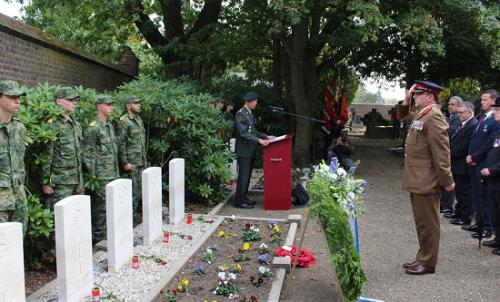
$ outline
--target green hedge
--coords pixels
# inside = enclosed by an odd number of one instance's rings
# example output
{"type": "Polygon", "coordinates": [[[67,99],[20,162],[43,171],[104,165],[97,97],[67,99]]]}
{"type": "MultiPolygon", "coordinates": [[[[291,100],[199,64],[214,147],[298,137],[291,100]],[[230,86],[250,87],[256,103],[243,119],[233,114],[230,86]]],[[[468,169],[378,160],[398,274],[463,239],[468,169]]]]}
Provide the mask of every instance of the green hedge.
{"type": "Polygon", "coordinates": [[[322,164],[317,168],[311,180],[308,184],[308,190],[311,198],[312,206],[312,213],[318,215],[321,224],[325,233],[331,254],[331,261],[336,269],[338,278],[345,298],[349,301],[357,301],[362,291],[362,287],[367,278],[362,269],[359,255],[355,247],[354,239],[349,224],[349,215],[355,216],[359,211],[361,201],[363,194],[363,188],[366,183],[362,180],[358,180],[341,168],[337,168],[336,164],[329,166],[322,164]]]}

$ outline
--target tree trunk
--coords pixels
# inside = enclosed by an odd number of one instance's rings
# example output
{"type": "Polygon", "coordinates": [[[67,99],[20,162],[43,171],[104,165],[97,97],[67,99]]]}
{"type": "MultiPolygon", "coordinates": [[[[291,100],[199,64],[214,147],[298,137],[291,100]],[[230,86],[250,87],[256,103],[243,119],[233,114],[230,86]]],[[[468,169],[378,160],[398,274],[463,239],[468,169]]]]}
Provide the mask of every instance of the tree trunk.
{"type": "MultiPolygon", "coordinates": [[[[308,105],[306,91],[306,82],[305,71],[307,67],[305,62],[306,56],[306,33],[304,20],[292,27],[292,33],[290,43],[290,92],[291,99],[296,113],[308,116],[310,113],[310,106],[308,105]]],[[[295,166],[302,167],[308,165],[310,158],[310,148],[312,129],[311,122],[305,119],[297,118],[295,121],[295,137],[293,149],[293,155],[295,166]]]]}

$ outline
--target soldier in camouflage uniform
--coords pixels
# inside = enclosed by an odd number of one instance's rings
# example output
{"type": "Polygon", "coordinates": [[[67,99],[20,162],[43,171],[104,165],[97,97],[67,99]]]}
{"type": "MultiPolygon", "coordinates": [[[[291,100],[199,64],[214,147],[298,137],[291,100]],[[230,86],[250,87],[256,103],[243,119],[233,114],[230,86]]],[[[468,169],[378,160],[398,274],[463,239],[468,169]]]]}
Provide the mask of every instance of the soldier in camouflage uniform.
{"type": "Polygon", "coordinates": [[[112,101],[108,96],[101,95],[96,97],[96,118],[89,125],[84,132],[83,159],[85,167],[90,175],[89,178],[98,182],[98,187],[92,194],[92,218],[93,242],[96,243],[104,239],[106,234],[106,205],[105,201],[106,191],[106,185],[111,181],[119,178],[118,158],[117,144],[113,127],[109,120],[113,110],[112,101]]]}
{"type": "Polygon", "coordinates": [[[145,130],[143,122],[138,114],[141,110],[141,99],[134,96],[127,96],[123,101],[126,107],[127,111],[118,121],[119,144],[119,161],[124,173],[124,177],[132,179],[133,189],[133,212],[136,214],[142,194],[141,186],[142,182],[141,175],[142,171],[147,167],[147,157],[145,130]]]}
{"type": "Polygon", "coordinates": [[[24,186],[25,174],[25,169],[24,158],[25,152],[26,130],[23,124],[12,116],[15,112],[19,111],[20,105],[20,96],[25,94],[19,88],[17,82],[5,80],[0,82],[0,223],[5,222],[21,222],[23,225],[23,231],[26,232],[27,220],[27,203],[24,186]]]}
{"type": "Polygon", "coordinates": [[[73,195],[78,195],[83,194],[84,188],[83,181],[81,148],[82,136],[82,131],[80,125],[70,114],[75,110],[78,97],[77,93],[70,87],[62,87],[55,93],[55,101],[64,111],[62,116],[55,120],[48,120],[57,138],[49,144],[48,149],[49,156],[47,162],[43,167],[43,185],[42,190],[45,195],[49,196],[46,202],[47,206],[52,210],[55,203],[64,198],[73,195]]]}

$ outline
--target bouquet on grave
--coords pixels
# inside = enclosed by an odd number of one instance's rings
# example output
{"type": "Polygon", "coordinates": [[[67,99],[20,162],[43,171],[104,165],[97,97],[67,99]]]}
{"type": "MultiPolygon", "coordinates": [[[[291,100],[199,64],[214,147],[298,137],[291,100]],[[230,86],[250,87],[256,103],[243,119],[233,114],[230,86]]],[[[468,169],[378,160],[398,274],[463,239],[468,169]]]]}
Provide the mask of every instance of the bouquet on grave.
{"type": "Polygon", "coordinates": [[[298,254],[297,265],[298,267],[302,267],[306,268],[314,266],[316,263],[316,259],[314,254],[305,248],[301,249],[300,253],[297,253],[297,247],[290,245],[286,245],[281,247],[276,250],[276,255],[282,257],[290,257],[293,265],[294,261],[295,263],[295,258],[298,254]]]}

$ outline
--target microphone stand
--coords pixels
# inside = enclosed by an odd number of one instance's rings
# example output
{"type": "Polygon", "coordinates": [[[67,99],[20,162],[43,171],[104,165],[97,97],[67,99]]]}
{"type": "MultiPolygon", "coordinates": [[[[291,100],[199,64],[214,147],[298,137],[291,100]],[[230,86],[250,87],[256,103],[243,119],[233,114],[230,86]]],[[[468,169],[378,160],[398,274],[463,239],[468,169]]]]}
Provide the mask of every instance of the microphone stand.
{"type": "Polygon", "coordinates": [[[284,111],[284,109],[283,108],[271,106],[271,109],[273,113],[278,113],[291,116],[300,118],[304,119],[309,120],[323,124],[325,123],[324,121],[305,116],[292,113],[284,111]]]}

